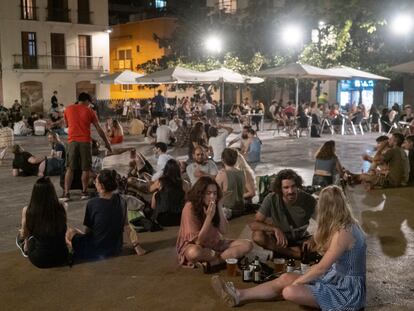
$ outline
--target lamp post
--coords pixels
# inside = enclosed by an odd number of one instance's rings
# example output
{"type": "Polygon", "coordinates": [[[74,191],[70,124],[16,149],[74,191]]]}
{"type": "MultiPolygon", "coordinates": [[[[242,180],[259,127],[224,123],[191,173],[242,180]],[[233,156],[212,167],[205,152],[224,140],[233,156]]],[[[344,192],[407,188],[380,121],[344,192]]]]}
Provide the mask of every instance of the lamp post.
{"type": "MultiPolygon", "coordinates": [[[[220,54],[222,51],[222,42],[221,38],[217,36],[211,35],[212,36],[207,37],[204,43],[204,45],[207,51],[213,54],[220,54]]],[[[221,109],[222,119],[224,116],[224,81],[221,81],[220,92],[221,105],[222,105],[221,109]]]]}
{"type": "Polygon", "coordinates": [[[414,24],[414,21],[412,16],[408,14],[404,13],[401,13],[397,15],[391,20],[390,26],[393,33],[404,38],[404,46],[407,51],[408,36],[411,32],[413,28],[414,24]]]}

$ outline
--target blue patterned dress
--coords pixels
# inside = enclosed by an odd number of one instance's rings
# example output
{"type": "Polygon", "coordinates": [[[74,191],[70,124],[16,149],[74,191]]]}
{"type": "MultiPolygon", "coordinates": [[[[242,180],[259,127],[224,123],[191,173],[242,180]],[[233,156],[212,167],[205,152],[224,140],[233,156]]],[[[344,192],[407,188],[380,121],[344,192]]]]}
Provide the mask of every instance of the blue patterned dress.
{"type": "Polygon", "coordinates": [[[366,249],[365,236],[361,229],[356,225],[352,225],[351,229],[352,234],[355,239],[355,243],[352,249],[345,251],[339,259],[335,262],[327,273],[322,277],[311,282],[307,285],[311,290],[313,295],[317,301],[322,310],[342,310],[346,311],[355,310],[359,310],[365,306],[366,294],[366,287],[365,283],[366,277],[366,249]]]}

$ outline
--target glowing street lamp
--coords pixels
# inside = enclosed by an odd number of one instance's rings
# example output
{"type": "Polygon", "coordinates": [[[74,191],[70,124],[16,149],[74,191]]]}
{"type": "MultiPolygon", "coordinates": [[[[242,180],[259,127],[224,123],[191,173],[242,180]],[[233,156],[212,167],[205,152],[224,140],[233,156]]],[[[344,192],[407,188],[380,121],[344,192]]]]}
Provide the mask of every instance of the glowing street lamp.
{"type": "Polygon", "coordinates": [[[205,42],[205,46],[208,51],[214,53],[220,53],[222,50],[222,42],[220,38],[215,36],[211,36],[207,38],[205,42]]]}
{"type": "Polygon", "coordinates": [[[397,16],[391,21],[391,28],[395,34],[400,35],[407,35],[412,29],[414,25],[413,19],[410,15],[406,14],[401,14],[397,16]]]}
{"type": "Polygon", "coordinates": [[[302,41],[302,29],[298,26],[294,25],[290,25],[285,28],[282,32],[282,39],[285,44],[290,46],[294,46],[300,44],[302,41]]]}

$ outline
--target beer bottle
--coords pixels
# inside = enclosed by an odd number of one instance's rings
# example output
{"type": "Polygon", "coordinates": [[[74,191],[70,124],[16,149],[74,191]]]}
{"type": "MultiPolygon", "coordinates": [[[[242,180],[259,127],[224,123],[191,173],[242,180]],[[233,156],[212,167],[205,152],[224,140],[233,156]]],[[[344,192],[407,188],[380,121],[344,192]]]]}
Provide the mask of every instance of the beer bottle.
{"type": "Polygon", "coordinates": [[[302,256],[301,263],[301,270],[302,274],[306,273],[307,270],[309,270],[310,264],[309,251],[307,246],[305,246],[304,249],[302,256]]]}
{"type": "Polygon", "coordinates": [[[295,260],[293,258],[289,258],[291,259],[288,259],[287,264],[287,270],[285,271],[290,272],[294,272],[295,268],[295,260]]]}
{"type": "Polygon", "coordinates": [[[253,282],[256,283],[261,283],[261,267],[260,262],[258,257],[256,256],[254,261],[253,278],[253,282]]]}
{"type": "Polygon", "coordinates": [[[245,257],[241,267],[242,269],[242,278],[243,282],[251,282],[252,280],[252,264],[251,266],[247,258],[245,257]]]}

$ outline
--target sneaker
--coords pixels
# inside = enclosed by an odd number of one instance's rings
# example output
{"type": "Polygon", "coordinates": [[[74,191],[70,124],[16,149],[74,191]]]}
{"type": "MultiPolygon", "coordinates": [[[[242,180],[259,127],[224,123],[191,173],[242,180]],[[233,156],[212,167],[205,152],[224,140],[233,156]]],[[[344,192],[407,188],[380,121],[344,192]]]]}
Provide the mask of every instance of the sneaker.
{"type": "Polygon", "coordinates": [[[81,192],[81,196],[80,199],[82,200],[86,200],[90,198],[90,196],[88,192],[81,192]]]}
{"type": "Polygon", "coordinates": [[[59,199],[59,201],[64,202],[70,201],[70,195],[68,192],[67,194],[63,194],[59,199]]]}
{"type": "Polygon", "coordinates": [[[212,277],[211,282],[213,288],[216,293],[228,306],[233,307],[239,305],[240,301],[240,299],[236,289],[234,286],[233,282],[226,282],[221,279],[218,275],[216,275],[212,277]]]}
{"type": "Polygon", "coordinates": [[[16,237],[16,245],[19,249],[21,252],[22,256],[27,258],[28,256],[24,249],[25,241],[24,239],[20,238],[20,234],[19,233],[16,237]]]}

